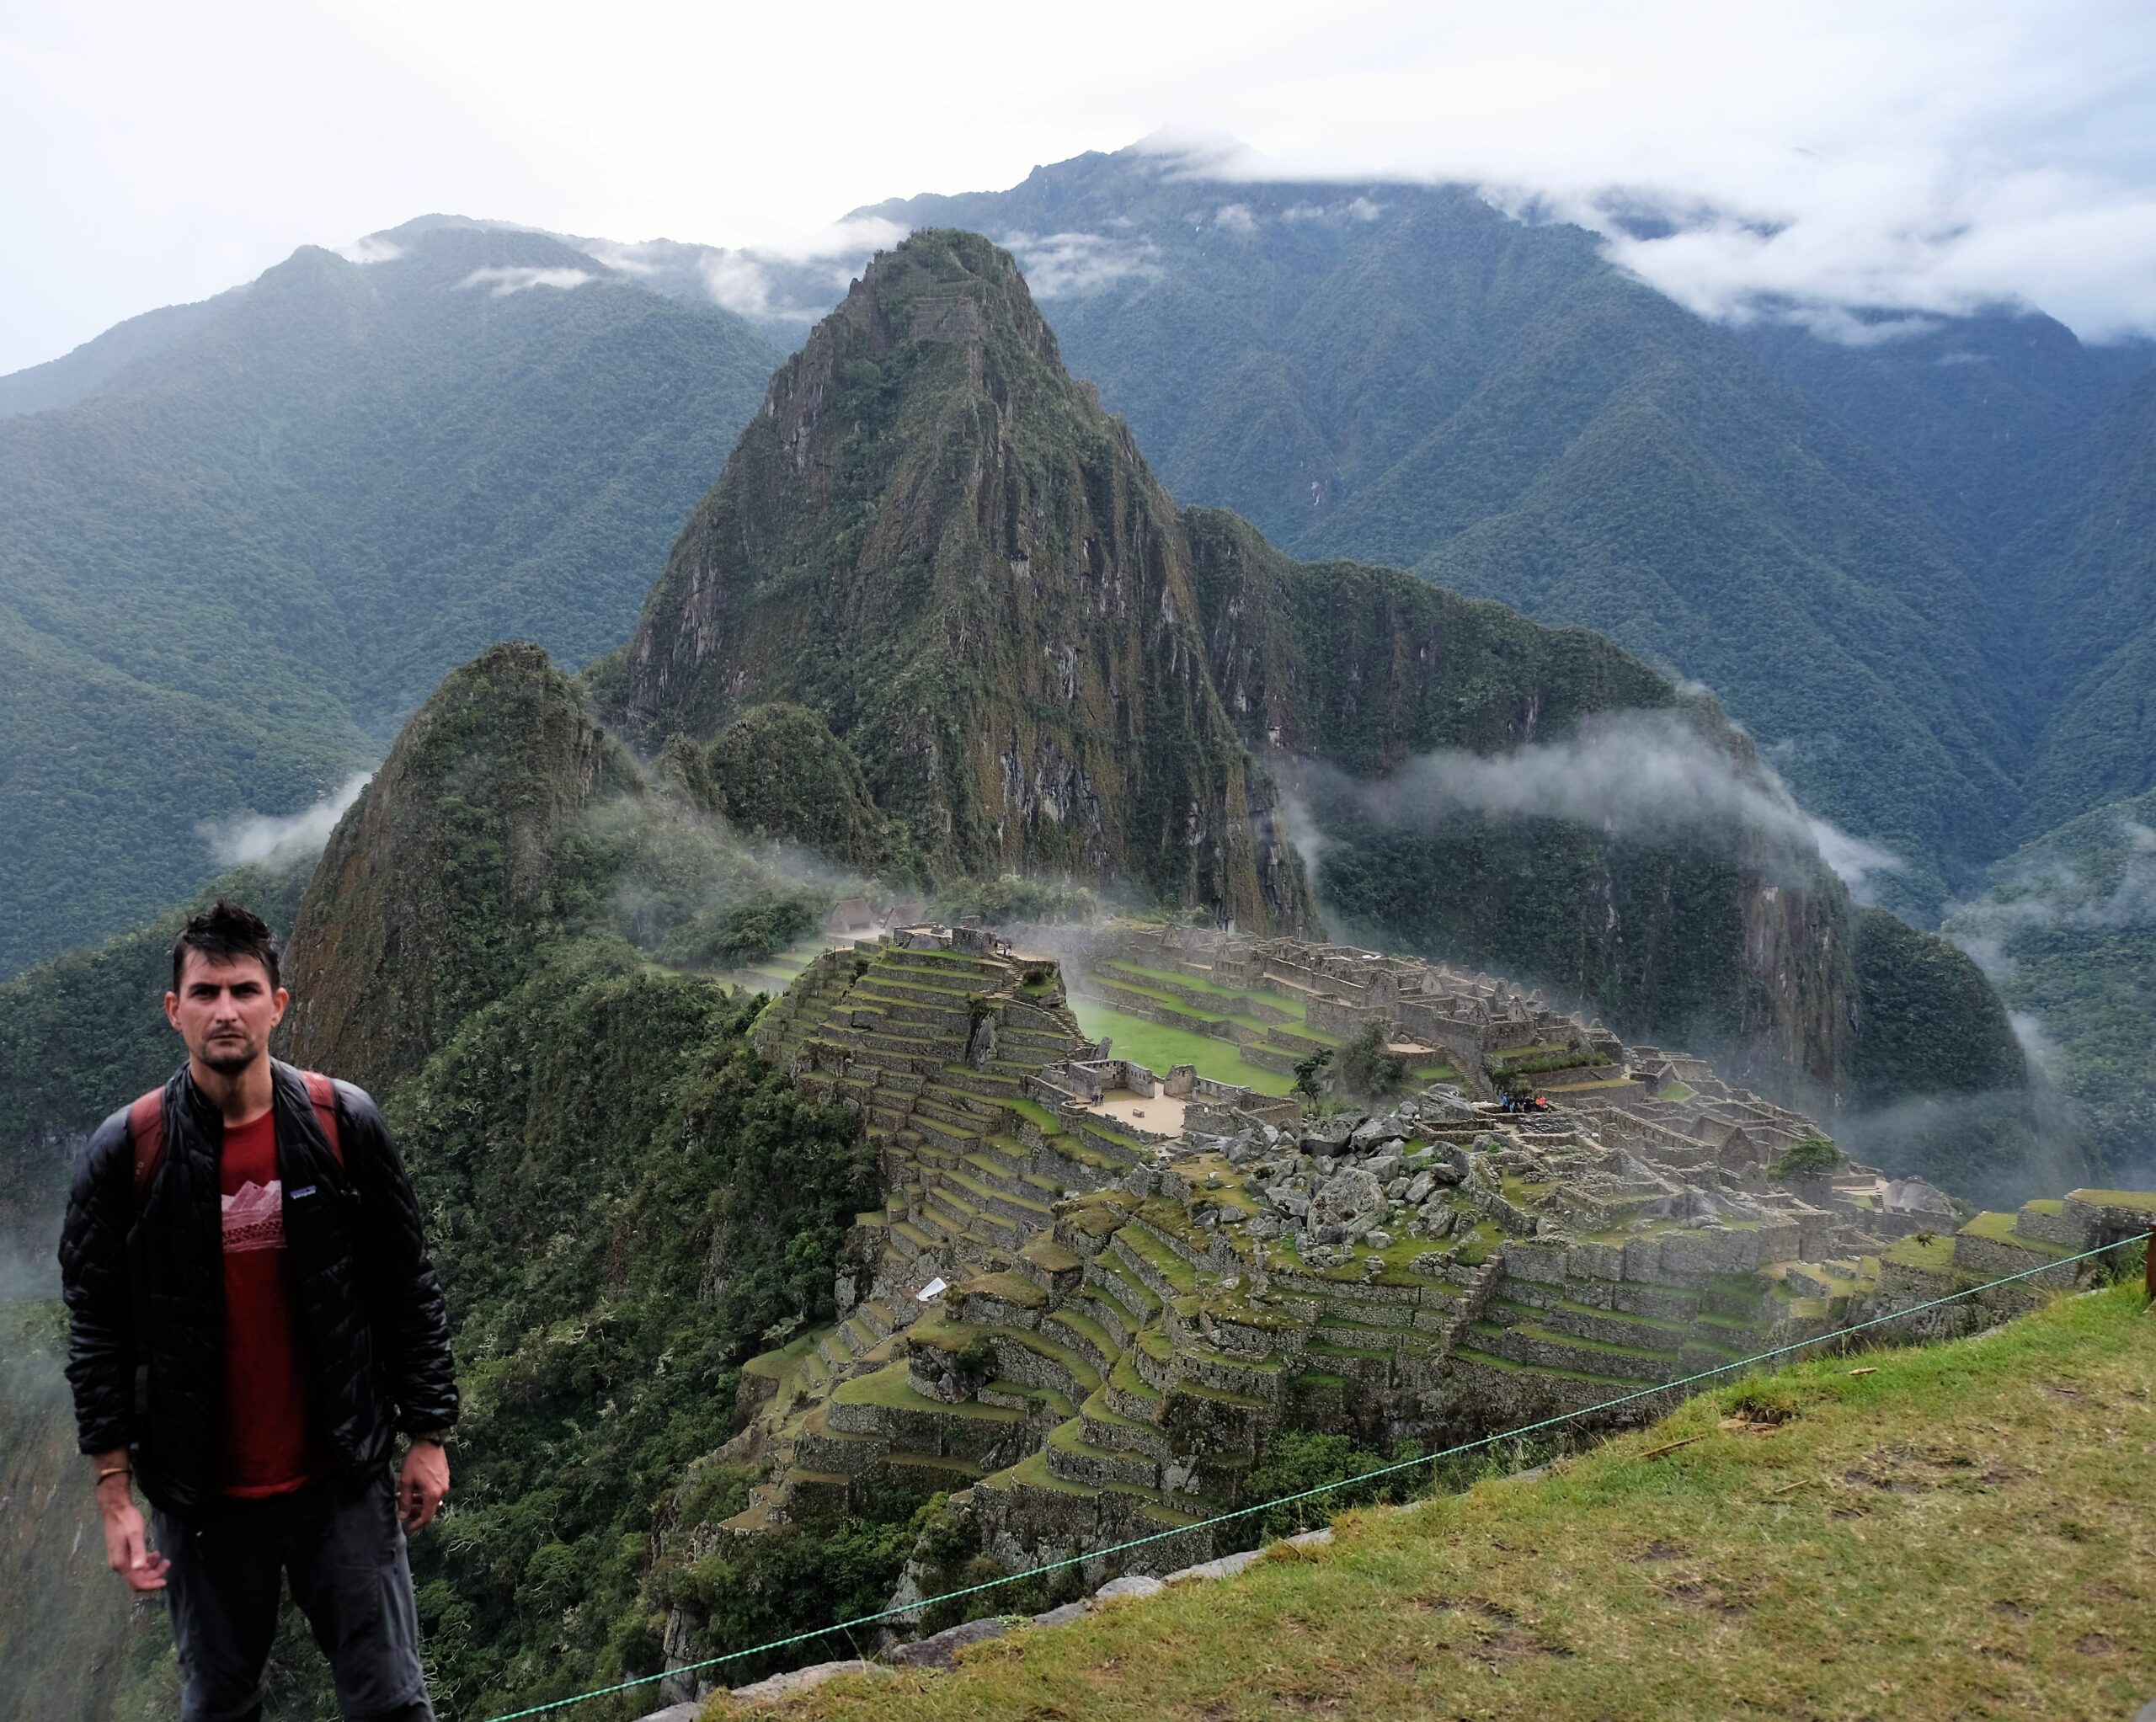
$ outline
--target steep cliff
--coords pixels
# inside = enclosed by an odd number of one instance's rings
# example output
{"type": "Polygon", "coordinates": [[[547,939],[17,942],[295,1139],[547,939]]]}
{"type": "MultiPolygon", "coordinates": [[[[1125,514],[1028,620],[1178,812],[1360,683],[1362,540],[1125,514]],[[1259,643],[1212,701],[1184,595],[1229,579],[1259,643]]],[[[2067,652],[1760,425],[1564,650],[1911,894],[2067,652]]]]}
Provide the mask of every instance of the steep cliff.
{"type": "Polygon", "coordinates": [[[1247,926],[1300,925],[1310,914],[1304,880],[1275,828],[1273,786],[1238,737],[1211,685],[1177,517],[1123,428],[1062,370],[1054,342],[1009,256],[974,235],[927,232],[879,259],[778,375],[714,488],[693,514],[647,604],[625,666],[622,716],[643,738],[712,735],[748,707],[786,700],[814,710],[855,753],[879,806],[904,826],[935,875],[1065,870],[1201,904],[1247,926]]]}

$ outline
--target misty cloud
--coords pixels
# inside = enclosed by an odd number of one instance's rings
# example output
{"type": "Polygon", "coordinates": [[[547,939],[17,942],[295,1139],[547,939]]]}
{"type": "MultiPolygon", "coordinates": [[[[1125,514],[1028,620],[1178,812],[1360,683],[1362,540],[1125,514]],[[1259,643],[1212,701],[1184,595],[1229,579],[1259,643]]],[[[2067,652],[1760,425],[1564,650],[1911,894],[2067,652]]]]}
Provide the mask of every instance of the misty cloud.
{"type": "Polygon", "coordinates": [[[750,248],[718,249],[707,253],[698,265],[707,295],[721,307],[752,320],[804,324],[818,320],[831,308],[876,253],[902,243],[909,230],[883,216],[852,216],[789,240],[750,248]]]}
{"type": "Polygon", "coordinates": [[[371,777],[371,772],[356,772],[323,800],[292,815],[272,816],[247,813],[198,824],[195,833],[221,866],[231,866],[318,851],[326,843],[337,822],[352,805],[371,777]]]}
{"type": "Polygon", "coordinates": [[[776,317],[807,323],[822,313],[820,309],[809,307],[774,306],[771,277],[765,265],[747,252],[724,251],[706,259],[701,266],[706,289],[714,303],[734,314],[753,319],[776,317]]]}
{"type": "Polygon", "coordinates": [[[541,287],[569,291],[599,279],[589,271],[568,266],[554,267],[501,265],[477,268],[457,284],[459,290],[486,285],[490,287],[489,297],[499,298],[541,287]]]}
{"type": "Polygon", "coordinates": [[[1215,212],[1214,225],[1221,230],[1245,236],[1252,234],[1257,231],[1257,221],[1248,207],[1241,203],[1231,203],[1220,206],[1215,212]]]}
{"type": "Polygon", "coordinates": [[[1749,765],[1710,743],[1675,712],[1624,712],[1590,719],[1571,738],[1488,754],[1450,748],[1418,755],[1381,782],[1356,786],[1354,792],[1367,811],[1388,824],[1434,827],[1460,813],[1500,818],[1547,818],[1595,829],[1614,838],[1653,841],[1686,839],[1736,846],[1761,842],[1796,864],[1816,857],[1833,869],[1860,902],[1874,877],[1903,865],[1887,851],[1803,813],[1777,776],[1764,765],[1749,765]]]}
{"type": "Polygon", "coordinates": [[[1156,249],[1150,241],[1134,240],[1084,232],[1066,232],[1039,236],[1019,231],[1001,236],[997,242],[1013,254],[1036,300],[1079,296],[1095,291],[1129,277],[1158,274],[1156,249]]]}
{"type": "Polygon", "coordinates": [[[1878,901],[1874,881],[1880,876],[1906,872],[1906,862],[1889,850],[1840,829],[1831,823],[1811,815],[1805,821],[1822,861],[1840,877],[1857,902],[1869,904],[1878,901]]]}
{"type": "Polygon", "coordinates": [[[363,265],[396,260],[404,255],[404,248],[378,233],[362,237],[337,248],[337,254],[351,263],[363,265]]]}
{"type": "Polygon", "coordinates": [[[2057,928],[2091,930],[2118,930],[2156,924],[2156,828],[2121,815],[2115,829],[2123,847],[2117,859],[2116,877],[2100,880],[2063,858],[2032,861],[2002,872],[1991,894],[1951,909],[1943,930],[1989,974],[2003,975],[2013,968],[2012,941],[2022,932],[2057,928]]]}

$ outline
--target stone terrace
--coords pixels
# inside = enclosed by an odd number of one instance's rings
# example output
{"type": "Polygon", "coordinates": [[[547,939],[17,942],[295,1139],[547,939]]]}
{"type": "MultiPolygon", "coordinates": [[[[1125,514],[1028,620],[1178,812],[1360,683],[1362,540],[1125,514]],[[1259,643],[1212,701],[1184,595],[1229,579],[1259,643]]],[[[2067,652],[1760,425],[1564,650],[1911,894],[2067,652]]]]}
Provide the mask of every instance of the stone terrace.
{"type": "MultiPolygon", "coordinates": [[[[1718,1082],[1698,1061],[1623,1044],[1490,978],[1329,947],[1170,933],[1121,936],[1088,952],[1082,984],[1119,1000],[1186,1014],[1238,1056],[1301,1058],[1379,1017],[1394,1038],[1443,1049],[1418,1094],[1382,1112],[1315,1117],[1182,1066],[1161,1075],[1086,1042],[1067,1006],[1061,968],[974,930],[911,929],[818,959],[757,1023],[756,1043],[810,1086],[860,1105],[882,1154],[886,1204],[858,1219],[837,1293],[842,1319],[746,1367],[744,1452],[766,1471],[738,1529],[845,1509],[865,1480],[950,1493],[995,1559],[1017,1567],[1181,1526],[1238,1501],[1244,1476],[1283,1428],[1350,1432],[1375,1445],[1461,1438],[1637,1394],[1620,1418],[1651,1415],[1663,1384],[2020,1267],[2052,1268],[2101,1234],[2145,1223],[2147,1197],[2096,1192],[1962,1223],[1941,1192],[1843,1161],[1795,1185],[1773,1176],[1773,1155],[1817,1126],[1718,1082]],[[1102,1114],[1102,1096],[1180,1093],[1185,1130],[1177,1138],[1102,1114]],[[1550,1083],[1551,1112],[1509,1112],[1483,1096],[1523,1061],[1550,1083]]],[[[1138,1550],[1131,1564],[1158,1570],[1208,1557],[1210,1539],[1196,1529],[1138,1550]]],[[[1922,1322],[1987,1321],[2040,1292],[2025,1282],[1922,1322]]]]}

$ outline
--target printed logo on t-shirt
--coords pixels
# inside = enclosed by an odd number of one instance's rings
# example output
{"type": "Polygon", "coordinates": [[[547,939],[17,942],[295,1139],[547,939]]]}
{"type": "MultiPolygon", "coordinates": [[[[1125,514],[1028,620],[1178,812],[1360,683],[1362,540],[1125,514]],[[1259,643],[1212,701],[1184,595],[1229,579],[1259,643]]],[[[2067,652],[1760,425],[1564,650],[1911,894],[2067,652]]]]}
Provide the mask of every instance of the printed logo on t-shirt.
{"type": "Polygon", "coordinates": [[[228,1254],[264,1250],[280,1250],[285,1247],[280,1181],[272,1180],[266,1186],[248,1181],[236,1195],[221,1197],[223,1249],[228,1254]]]}

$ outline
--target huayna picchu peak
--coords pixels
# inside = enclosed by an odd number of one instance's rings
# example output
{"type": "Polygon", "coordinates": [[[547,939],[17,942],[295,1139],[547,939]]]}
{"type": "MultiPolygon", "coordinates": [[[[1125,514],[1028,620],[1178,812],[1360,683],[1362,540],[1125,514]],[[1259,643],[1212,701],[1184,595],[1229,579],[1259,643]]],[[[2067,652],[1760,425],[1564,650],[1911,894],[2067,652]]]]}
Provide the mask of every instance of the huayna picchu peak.
{"type": "Polygon", "coordinates": [[[1067,872],[1201,904],[1241,925],[1294,928],[1310,921],[1309,892],[1278,823],[1275,786],[1237,735],[1209,676],[1196,597],[1176,514],[1123,426],[1061,368],[1055,342],[1010,256],[974,235],[927,232],[879,259],[774,381],[718,483],[693,514],[648,603],[628,654],[621,699],[631,728],[653,742],[676,731],[708,736],[744,709],[781,700],[809,706],[854,750],[876,798],[940,874],[1067,872]]]}

